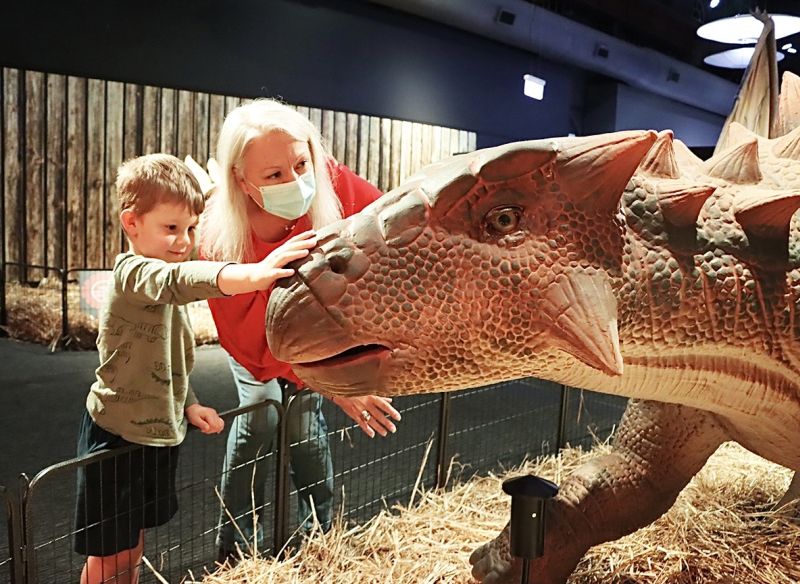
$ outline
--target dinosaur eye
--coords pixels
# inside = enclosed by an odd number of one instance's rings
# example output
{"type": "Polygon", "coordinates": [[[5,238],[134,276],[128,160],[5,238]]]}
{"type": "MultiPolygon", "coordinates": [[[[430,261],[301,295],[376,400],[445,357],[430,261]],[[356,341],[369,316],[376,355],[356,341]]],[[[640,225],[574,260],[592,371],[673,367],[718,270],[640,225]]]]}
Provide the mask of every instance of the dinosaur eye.
{"type": "Polygon", "coordinates": [[[518,229],[523,210],[517,207],[498,207],[488,212],[485,218],[485,223],[488,231],[498,235],[505,235],[513,232],[518,229]]]}

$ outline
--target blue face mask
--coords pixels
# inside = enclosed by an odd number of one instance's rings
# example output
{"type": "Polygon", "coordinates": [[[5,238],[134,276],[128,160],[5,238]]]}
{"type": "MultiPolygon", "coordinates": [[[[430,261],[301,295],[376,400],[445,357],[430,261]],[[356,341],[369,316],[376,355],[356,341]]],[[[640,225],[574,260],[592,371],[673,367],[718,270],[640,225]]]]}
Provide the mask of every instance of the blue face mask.
{"type": "Polygon", "coordinates": [[[258,187],[249,183],[260,192],[264,210],[279,217],[289,220],[298,219],[307,213],[316,194],[316,186],[313,170],[309,170],[292,181],[285,183],[258,187]]]}

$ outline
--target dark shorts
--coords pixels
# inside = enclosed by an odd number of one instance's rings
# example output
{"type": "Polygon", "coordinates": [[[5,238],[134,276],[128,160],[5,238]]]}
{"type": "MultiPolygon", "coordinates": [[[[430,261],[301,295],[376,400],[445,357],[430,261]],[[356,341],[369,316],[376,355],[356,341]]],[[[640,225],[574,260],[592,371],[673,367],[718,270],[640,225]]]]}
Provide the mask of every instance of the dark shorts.
{"type": "Polygon", "coordinates": [[[80,428],[77,451],[79,457],[102,450],[125,448],[120,454],[80,467],[78,471],[74,549],[79,555],[108,556],[136,547],[141,529],[158,526],[167,522],[177,512],[177,500],[175,488],[175,478],[178,459],[178,446],[160,447],[134,445],[120,437],[101,428],[93,421],[88,412],[84,412],[80,428]]]}

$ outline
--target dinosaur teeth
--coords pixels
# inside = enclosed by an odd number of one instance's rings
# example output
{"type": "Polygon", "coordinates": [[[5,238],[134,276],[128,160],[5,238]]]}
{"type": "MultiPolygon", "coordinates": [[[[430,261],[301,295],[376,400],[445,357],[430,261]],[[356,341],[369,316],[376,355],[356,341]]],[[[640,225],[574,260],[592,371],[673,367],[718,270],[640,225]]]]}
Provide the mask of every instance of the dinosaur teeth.
{"type": "Polygon", "coordinates": [[[595,209],[600,212],[611,214],[616,212],[622,192],[641,161],[656,139],[656,133],[652,131],[630,131],[580,138],[564,139],[556,164],[556,171],[561,180],[564,191],[577,204],[595,209]]]}
{"type": "Polygon", "coordinates": [[[559,275],[543,296],[543,311],[550,322],[550,329],[558,347],[591,367],[614,376],[623,375],[623,359],[621,353],[617,323],[617,310],[616,299],[611,288],[608,277],[604,272],[587,273],[570,271],[559,275]]]}
{"type": "Polygon", "coordinates": [[[737,194],[735,201],[735,217],[745,231],[760,238],[785,241],[788,246],[789,229],[792,216],[800,207],[800,192],[786,192],[764,191],[757,189],[751,189],[746,192],[737,194]]]}
{"type": "Polygon", "coordinates": [[[776,136],[784,136],[800,126],[800,77],[790,71],[786,71],[783,75],[779,99],[779,109],[778,120],[776,124],[777,129],[776,136]]]}
{"type": "Polygon", "coordinates": [[[712,185],[691,185],[676,182],[659,185],[658,197],[659,205],[665,220],[678,227],[687,227],[696,223],[699,213],[706,201],[715,191],[716,187],[712,185]]]}
{"type": "Polygon", "coordinates": [[[710,175],[737,184],[752,184],[760,182],[762,178],[758,157],[758,141],[755,137],[748,141],[733,147],[709,159],[705,164],[706,172],[710,175]]]}
{"type": "Polygon", "coordinates": [[[775,156],[800,161],[800,126],[799,126],[782,137],[775,140],[772,151],[775,156]]]}
{"type": "Polygon", "coordinates": [[[659,178],[666,178],[675,179],[680,176],[678,165],[675,159],[673,144],[673,134],[671,130],[666,130],[659,133],[657,139],[639,166],[639,171],[648,176],[659,178]]]}

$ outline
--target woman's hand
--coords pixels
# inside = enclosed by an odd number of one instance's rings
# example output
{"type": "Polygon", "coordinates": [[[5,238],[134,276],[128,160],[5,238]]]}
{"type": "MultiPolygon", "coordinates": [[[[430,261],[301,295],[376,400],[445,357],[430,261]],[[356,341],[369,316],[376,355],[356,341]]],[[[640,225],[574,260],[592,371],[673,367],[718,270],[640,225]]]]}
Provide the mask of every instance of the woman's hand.
{"type": "Polygon", "coordinates": [[[396,432],[396,427],[392,420],[401,421],[401,415],[391,404],[392,399],[371,395],[370,396],[352,397],[335,396],[331,399],[337,405],[371,438],[375,436],[375,432],[384,437],[390,432],[396,432]]]}
{"type": "Polygon", "coordinates": [[[189,423],[197,427],[202,433],[207,434],[218,433],[222,431],[224,427],[224,421],[217,413],[215,409],[195,403],[189,406],[185,410],[185,415],[189,423]]]}

